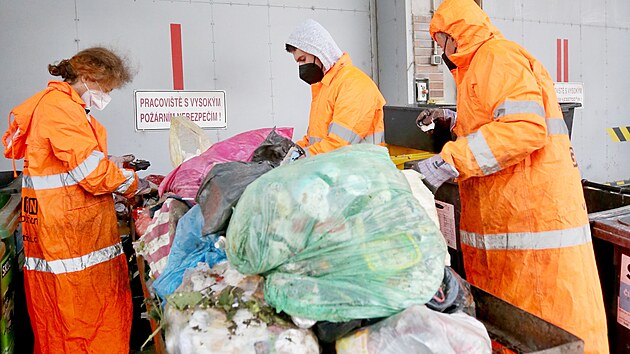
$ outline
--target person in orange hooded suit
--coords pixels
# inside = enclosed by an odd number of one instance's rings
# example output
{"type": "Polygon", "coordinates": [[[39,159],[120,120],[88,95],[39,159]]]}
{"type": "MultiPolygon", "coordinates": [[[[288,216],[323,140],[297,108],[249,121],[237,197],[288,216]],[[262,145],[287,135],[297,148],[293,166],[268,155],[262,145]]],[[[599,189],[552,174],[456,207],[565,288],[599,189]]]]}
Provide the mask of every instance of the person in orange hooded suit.
{"type": "Polygon", "coordinates": [[[286,42],[286,50],[292,54],[299,67],[299,77],[311,86],[312,98],[307,135],[296,144],[303,148],[307,156],[329,152],[347,145],[365,143],[384,145],[383,107],[385,100],[376,85],[369,76],[353,65],[349,55],[341,51],[327,30],[314,20],[308,19],[293,31],[286,42]]]}
{"type": "Polygon", "coordinates": [[[460,227],[461,243],[467,279],[473,284],[582,338],[587,353],[608,353],[605,313],[578,167],[550,76],[540,62],[518,44],[505,39],[473,0],[445,0],[438,8],[430,24],[430,32],[433,38],[444,50],[443,58],[454,77],[457,87],[457,116],[441,110],[429,112],[419,117],[419,124],[428,124],[437,117],[451,120],[451,126],[458,139],[445,145],[440,154],[418,163],[415,168],[427,177],[425,182],[435,189],[448,179],[457,177],[462,205],[460,227]]]}
{"type": "Polygon", "coordinates": [[[51,75],[63,77],[63,81],[50,81],[48,87],[13,109],[9,116],[14,118],[3,138],[6,158],[24,159],[22,196],[23,200],[22,219],[25,259],[24,274],[28,308],[35,339],[35,353],[128,353],[132,311],[127,264],[119,237],[112,193],[131,197],[137,189],[137,177],[134,171],[121,168],[108,159],[105,128],[88,113],[89,109],[103,109],[109,101],[108,92],[123,85],[131,80],[130,71],[123,60],[108,49],[97,47],[82,50],[68,60],[62,60],[58,65],[48,65],[51,75]]]}

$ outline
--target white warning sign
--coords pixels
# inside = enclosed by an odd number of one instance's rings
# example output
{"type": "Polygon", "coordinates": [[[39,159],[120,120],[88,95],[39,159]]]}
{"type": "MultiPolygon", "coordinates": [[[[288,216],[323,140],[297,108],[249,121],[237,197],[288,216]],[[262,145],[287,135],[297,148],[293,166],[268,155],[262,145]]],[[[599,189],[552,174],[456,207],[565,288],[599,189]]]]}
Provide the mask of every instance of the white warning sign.
{"type": "Polygon", "coordinates": [[[577,103],[584,104],[584,87],[583,83],[579,82],[555,82],[554,86],[559,103],[577,103]]]}
{"type": "Polygon", "coordinates": [[[226,105],[226,96],[225,91],[142,91],[136,90],[134,94],[136,130],[162,130],[169,129],[171,117],[183,116],[202,128],[215,129],[227,128],[226,105]]]}

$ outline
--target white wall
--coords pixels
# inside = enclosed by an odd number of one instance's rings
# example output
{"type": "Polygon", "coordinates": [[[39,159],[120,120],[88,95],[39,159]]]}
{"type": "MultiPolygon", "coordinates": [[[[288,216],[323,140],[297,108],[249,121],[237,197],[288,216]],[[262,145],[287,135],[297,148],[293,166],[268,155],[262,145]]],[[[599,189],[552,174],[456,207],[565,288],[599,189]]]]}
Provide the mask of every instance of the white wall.
{"type": "MultiPolygon", "coordinates": [[[[580,82],[584,84],[585,98],[584,107],[575,110],[572,139],[583,178],[600,182],[630,179],[630,165],[627,161],[630,154],[630,142],[614,142],[606,132],[609,127],[630,126],[630,105],[626,105],[630,92],[630,72],[627,68],[630,55],[630,0],[608,0],[602,1],[580,0],[483,0],[483,8],[505,37],[522,45],[544,64],[553,79],[557,79],[557,60],[556,39],[567,39],[569,44],[569,56],[568,65],[570,82],[580,82]]],[[[450,73],[445,72],[445,102],[453,102],[455,98],[455,87],[450,73]]],[[[412,0],[412,8],[418,13],[427,13],[432,0],[412,0]]],[[[437,6],[443,1],[435,0],[437,6]]]]}
{"type": "Polygon", "coordinates": [[[379,87],[386,100],[387,105],[405,105],[415,102],[414,72],[413,37],[411,0],[376,0],[377,36],[377,48],[379,79],[379,87]]]}
{"type": "Polygon", "coordinates": [[[607,0],[603,1],[577,0],[483,0],[483,6],[493,22],[507,38],[521,44],[545,65],[552,78],[556,80],[556,38],[569,39],[569,81],[584,83],[585,100],[584,107],[575,111],[572,139],[583,178],[600,182],[630,179],[630,142],[614,143],[606,131],[608,127],[630,126],[630,107],[627,103],[630,92],[630,72],[627,68],[630,55],[630,0],[607,0]]]}
{"type": "MultiPolygon", "coordinates": [[[[168,154],[168,131],[134,132],[133,90],[173,90],[170,39],[170,23],[180,23],[182,28],[184,86],[186,90],[225,90],[227,94],[228,126],[227,130],[207,131],[213,140],[221,140],[250,129],[273,126],[294,126],[296,138],[306,133],[310,101],[310,87],[299,79],[297,65],[284,49],[284,43],[293,28],[307,18],[314,18],[329,30],[341,49],[348,52],[357,66],[369,75],[373,75],[373,7],[371,0],[244,0],[240,1],[114,0],[103,1],[75,0],[41,1],[31,0],[14,1],[0,0],[0,47],[3,53],[0,58],[0,112],[6,114],[16,105],[46,86],[47,80],[56,79],[48,74],[46,65],[71,56],[81,49],[96,45],[111,46],[127,55],[139,70],[133,83],[112,93],[112,101],[105,111],[93,114],[107,129],[110,154],[135,153],[137,157],[150,160],[153,166],[145,173],[167,174],[172,168],[168,154]]],[[[2,158],[0,170],[10,170],[12,161],[2,158]]],[[[7,129],[6,119],[0,119],[0,132],[7,129]]]]}

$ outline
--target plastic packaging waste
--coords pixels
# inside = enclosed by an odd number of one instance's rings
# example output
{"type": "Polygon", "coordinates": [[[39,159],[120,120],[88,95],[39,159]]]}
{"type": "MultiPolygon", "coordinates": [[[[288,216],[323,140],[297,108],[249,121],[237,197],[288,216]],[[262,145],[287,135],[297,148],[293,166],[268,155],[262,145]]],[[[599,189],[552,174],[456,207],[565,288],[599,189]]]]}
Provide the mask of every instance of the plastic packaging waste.
{"type": "Polygon", "coordinates": [[[170,157],[173,167],[177,167],[183,162],[192,157],[200,154],[208,149],[212,144],[209,137],[206,134],[199,126],[183,116],[172,117],[170,125],[169,144],[170,157]]]}
{"type": "Polygon", "coordinates": [[[227,254],[231,263],[243,274],[265,274],[265,300],[279,311],[310,320],[338,322],[359,319],[390,316],[414,304],[424,304],[432,298],[443,279],[446,244],[439,230],[413,196],[404,177],[391,161],[386,149],[369,144],[359,144],[304,159],[276,168],[260,177],[247,187],[237,205],[227,231],[227,254]]]}
{"type": "Polygon", "coordinates": [[[231,162],[214,165],[202,183],[195,199],[200,207],[205,220],[203,231],[204,234],[213,233],[217,233],[226,229],[230,218],[232,214],[232,210],[236,205],[240,197],[247,186],[256,179],[273,168],[273,165],[268,161],[260,162],[231,162]]]}
{"type": "Polygon", "coordinates": [[[440,227],[439,220],[435,203],[434,195],[422,181],[423,175],[412,169],[400,170],[405,177],[411,189],[413,195],[425,210],[430,218],[438,228],[440,227]]]}
{"type": "Polygon", "coordinates": [[[354,333],[337,341],[336,346],[337,354],[396,354],[405,353],[448,354],[465,353],[488,354],[492,353],[491,340],[483,324],[474,318],[464,313],[445,314],[433,311],[424,306],[415,305],[400,313],[371,326],[361,329],[354,333]]]}
{"type": "Polygon", "coordinates": [[[240,353],[320,354],[319,346],[315,337],[310,330],[296,328],[289,319],[276,313],[274,309],[265,304],[262,298],[262,276],[244,276],[229,266],[229,262],[222,262],[210,269],[207,264],[201,263],[195,268],[187,270],[182,284],[174,294],[168,296],[165,311],[166,329],[166,345],[169,353],[175,354],[218,353],[240,353]]]}
{"type": "Polygon", "coordinates": [[[448,313],[452,313],[462,311],[472,316],[475,316],[475,306],[474,299],[470,290],[470,285],[467,281],[463,279],[449,267],[445,267],[444,278],[437,293],[426,305],[431,309],[439,312],[448,313]]]}
{"type": "Polygon", "coordinates": [[[343,322],[331,322],[325,321],[317,322],[313,328],[314,332],[319,340],[324,343],[332,343],[359,328],[368,326],[378,322],[383,318],[376,318],[374,319],[359,319],[343,322]]]}
{"type": "Polygon", "coordinates": [[[167,264],[169,255],[175,236],[179,220],[187,213],[190,208],[187,204],[179,200],[172,198],[167,198],[155,212],[146,227],[146,214],[149,209],[145,209],[145,212],[139,212],[135,214],[139,217],[136,221],[136,230],[140,227],[144,227],[144,232],[139,234],[142,236],[133,244],[137,254],[144,257],[150,268],[151,277],[158,278],[163,271],[167,264]]]}
{"type": "Polygon", "coordinates": [[[254,152],[252,156],[252,162],[257,162],[268,161],[275,167],[279,166],[287,154],[291,147],[297,146],[289,139],[277,133],[275,127],[263,142],[254,152]]]}
{"type": "MultiPolygon", "coordinates": [[[[263,128],[242,133],[214,144],[200,155],[192,158],[184,162],[168,174],[159,186],[159,193],[161,197],[165,192],[170,192],[189,200],[194,200],[201,184],[205,177],[216,163],[220,163],[238,161],[250,161],[254,152],[268,136],[271,132],[273,128],[263,128]]],[[[276,132],[280,135],[290,139],[293,133],[293,128],[276,128],[276,132]]]]}
{"type": "Polygon", "coordinates": [[[198,205],[190,209],[178,222],[176,232],[165,269],[159,277],[154,281],[152,285],[157,294],[162,298],[174,292],[181,284],[184,273],[186,269],[195,267],[200,262],[204,262],[211,266],[226,259],[225,251],[218,249],[214,246],[218,239],[218,235],[213,234],[209,235],[202,235],[203,217],[198,205]]]}

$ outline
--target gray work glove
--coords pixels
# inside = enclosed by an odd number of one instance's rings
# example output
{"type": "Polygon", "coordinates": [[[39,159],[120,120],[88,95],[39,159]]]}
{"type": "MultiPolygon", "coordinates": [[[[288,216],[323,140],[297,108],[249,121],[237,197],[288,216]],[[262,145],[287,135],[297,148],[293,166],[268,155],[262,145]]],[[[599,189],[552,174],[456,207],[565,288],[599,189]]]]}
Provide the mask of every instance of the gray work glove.
{"type": "Polygon", "coordinates": [[[114,156],[110,155],[109,154],[108,159],[112,162],[119,168],[124,168],[125,163],[129,163],[135,160],[135,156],[132,154],[126,154],[128,155],[118,156],[114,156]]]}
{"type": "Polygon", "coordinates": [[[451,179],[459,176],[459,174],[455,168],[443,160],[438,154],[430,158],[420,161],[413,165],[413,169],[421,173],[424,177],[423,181],[434,194],[440,186],[445,182],[451,179]]]}
{"type": "Polygon", "coordinates": [[[416,119],[416,123],[419,128],[423,131],[428,131],[434,129],[436,121],[448,124],[450,132],[452,131],[454,126],[456,122],[456,112],[452,110],[448,109],[438,109],[434,108],[432,109],[427,109],[421,112],[416,119]]]}

